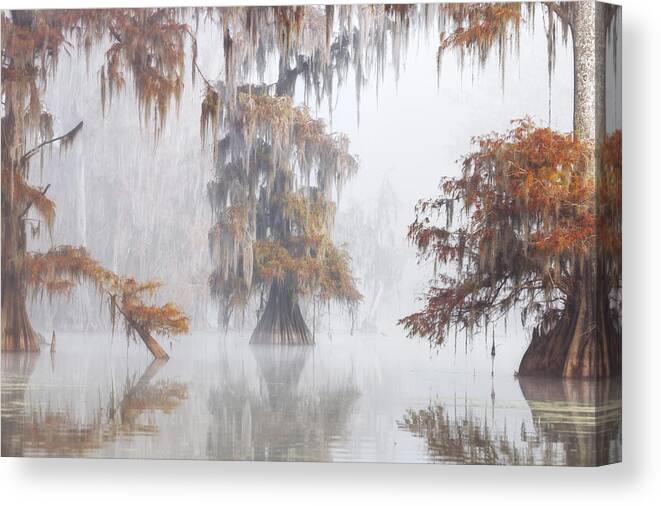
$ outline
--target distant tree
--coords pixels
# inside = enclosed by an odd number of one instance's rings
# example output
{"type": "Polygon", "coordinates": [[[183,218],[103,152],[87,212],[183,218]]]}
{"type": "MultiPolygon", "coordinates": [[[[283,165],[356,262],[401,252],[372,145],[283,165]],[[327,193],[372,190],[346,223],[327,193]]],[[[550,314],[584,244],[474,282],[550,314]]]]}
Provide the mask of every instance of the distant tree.
{"type": "MultiPolygon", "coordinates": [[[[621,182],[620,132],[605,137],[605,84],[606,40],[611,32],[616,8],[593,2],[543,3],[548,15],[549,71],[553,68],[556,21],[560,22],[565,41],[570,33],[574,50],[574,131],[568,135],[538,127],[528,119],[517,121],[509,132],[475,139],[475,151],[464,158],[462,176],[442,182],[442,196],[418,204],[416,221],[410,226],[409,237],[418,247],[422,258],[431,258],[440,265],[454,265],[456,272],[443,270],[433,279],[425,296],[426,307],[400,321],[411,334],[424,336],[440,345],[452,328],[466,330],[495,321],[515,307],[520,308],[523,322],[536,321],[532,341],[521,362],[518,374],[592,378],[617,374],[621,365],[620,327],[619,323],[621,182]],[[463,215],[454,211],[460,205],[463,215]]],[[[453,47],[484,62],[494,46],[499,46],[501,59],[512,32],[518,33],[525,4],[477,4],[446,6],[455,24],[453,33],[442,37],[440,53],[453,47]]]]}
{"type": "Polygon", "coordinates": [[[397,321],[392,317],[394,310],[401,306],[401,288],[407,251],[407,245],[401,231],[398,210],[402,208],[396,190],[388,179],[384,179],[372,205],[366,208],[364,199],[360,199],[349,205],[345,202],[343,211],[339,214],[335,233],[340,241],[347,244],[353,261],[354,271],[360,281],[360,289],[364,295],[363,303],[356,317],[359,331],[375,333],[381,324],[390,320],[397,321]]]}
{"type": "Polygon", "coordinates": [[[42,232],[42,226],[50,230],[55,218],[55,203],[46,196],[49,186],[38,187],[30,183],[30,168],[33,157],[57,142],[65,150],[84,126],[82,121],[64,135],[55,136],[53,132],[54,119],[42,103],[43,92],[56,71],[60,54],[73,48],[88,51],[94,43],[111,39],[106,62],[99,75],[104,105],[125,83],[127,70],[134,82],[136,99],[146,119],[154,119],[157,128],[162,125],[171,100],[178,98],[181,88],[185,37],[189,29],[176,21],[176,11],[172,9],[148,10],[106,10],[13,11],[2,14],[2,266],[2,351],[39,351],[39,341],[26,309],[26,299],[29,293],[53,296],[69,293],[76,281],[91,281],[108,301],[113,326],[117,313],[123,317],[128,335],[137,334],[156,358],[167,358],[166,354],[151,333],[173,334],[188,331],[188,318],[170,303],[158,307],[143,302],[143,295],[154,293],[160,283],[152,281],[142,284],[106,270],[88,256],[84,249],[68,246],[55,247],[44,253],[27,252],[28,223],[33,235],[42,232]]]}

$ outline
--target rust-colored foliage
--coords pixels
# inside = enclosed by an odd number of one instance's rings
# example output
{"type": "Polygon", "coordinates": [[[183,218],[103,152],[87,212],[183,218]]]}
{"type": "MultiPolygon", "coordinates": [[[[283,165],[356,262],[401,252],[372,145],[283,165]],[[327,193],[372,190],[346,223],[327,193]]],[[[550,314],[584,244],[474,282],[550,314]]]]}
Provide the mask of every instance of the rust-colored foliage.
{"type": "Polygon", "coordinates": [[[183,88],[183,71],[186,42],[192,37],[189,27],[178,21],[179,13],[177,9],[82,9],[74,10],[12,11],[1,14],[3,59],[2,82],[6,113],[3,123],[3,130],[8,129],[11,133],[3,133],[3,159],[9,154],[12,160],[21,160],[26,142],[41,136],[43,141],[52,137],[52,119],[43,108],[42,94],[57,69],[57,64],[62,53],[69,54],[71,49],[83,50],[88,54],[93,44],[108,40],[113,41],[106,53],[106,61],[100,72],[102,101],[104,106],[125,83],[124,70],[128,69],[133,81],[137,101],[147,119],[152,118],[161,127],[172,99],[178,100],[183,88]],[[14,134],[18,135],[25,144],[19,145],[14,134]]]}
{"type": "Polygon", "coordinates": [[[572,293],[574,269],[591,254],[595,244],[595,192],[593,176],[585,169],[589,157],[588,146],[578,141],[570,134],[563,134],[535,126],[529,119],[515,121],[512,129],[504,135],[493,134],[475,139],[476,150],[464,158],[462,176],[442,182],[443,196],[418,203],[416,221],[409,228],[409,238],[419,249],[421,259],[430,259],[439,265],[455,264],[457,275],[438,274],[425,295],[426,305],[423,310],[400,320],[409,333],[429,337],[439,344],[443,342],[451,325],[467,329],[486,323],[506,314],[514,306],[522,306],[522,318],[547,316],[555,312],[572,293]],[[455,206],[460,206],[463,216],[455,217],[455,206]]]}
{"type": "Polygon", "coordinates": [[[183,91],[184,67],[186,42],[192,37],[189,26],[180,22],[177,9],[160,9],[123,9],[108,11],[107,28],[113,39],[113,43],[106,53],[106,63],[100,73],[102,100],[105,109],[106,98],[111,101],[114,93],[123,89],[125,82],[124,69],[128,69],[133,80],[135,96],[140,107],[145,121],[153,118],[157,131],[163,127],[172,99],[177,105],[183,91]]]}
{"type": "MultiPolygon", "coordinates": [[[[93,44],[112,39],[112,44],[106,55],[106,62],[100,73],[102,100],[105,106],[107,89],[111,95],[124,84],[123,68],[127,68],[133,80],[137,100],[146,120],[153,116],[157,129],[162,127],[171,100],[181,95],[185,40],[190,34],[188,27],[176,21],[177,11],[173,9],[142,9],[5,11],[0,15],[2,25],[2,89],[3,105],[2,132],[2,278],[3,350],[37,350],[38,345],[24,306],[28,288],[37,293],[52,295],[69,293],[76,281],[92,281],[109,301],[113,325],[117,311],[124,316],[127,333],[137,332],[147,342],[152,342],[151,333],[174,334],[188,331],[188,318],[171,303],[159,307],[145,304],[141,297],[147,292],[153,293],[158,283],[137,284],[132,278],[123,278],[101,267],[80,248],[61,246],[44,253],[27,253],[26,224],[30,222],[33,235],[40,233],[42,222],[51,230],[55,216],[55,203],[46,196],[49,186],[38,188],[30,183],[30,161],[35,154],[43,154],[43,148],[58,142],[61,149],[67,149],[84,126],[82,121],[63,135],[54,137],[53,118],[44,107],[42,96],[56,70],[59,57],[75,48],[88,54],[93,44]]],[[[153,353],[158,344],[147,344],[153,353]]],[[[161,357],[167,356],[162,350],[156,350],[161,357]]]]}
{"type": "MultiPolygon", "coordinates": [[[[210,280],[212,294],[219,300],[227,318],[234,307],[244,308],[254,293],[267,288],[273,281],[286,282],[297,295],[309,296],[325,301],[333,299],[352,305],[361,299],[350,271],[348,254],[334,245],[330,238],[335,209],[331,196],[357,170],[358,161],[348,153],[348,139],[343,135],[327,133],[324,122],[312,117],[307,107],[295,106],[291,97],[272,95],[267,89],[254,87],[249,92],[240,92],[235,107],[223,103],[224,109],[218,115],[225,119],[227,132],[217,154],[221,169],[216,180],[209,185],[209,196],[218,219],[209,236],[212,255],[219,265],[210,280]]],[[[206,124],[207,117],[203,108],[202,124],[206,124]]]]}
{"type": "Polygon", "coordinates": [[[338,300],[351,304],[359,302],[362,298],[355,285],[355,280],[351,274],[349,266],[350,259],[347,252],[328,241],[324,246],[323,250],[311,250],[308,255],[295,256],[277,242],[262,240],[254,243],[255,259],[259,277],[263,281],[282,281],[293,276],[297,281],[297,288],[300,295],[316,295],[321,301],[338,300]]]}
{"type": "Polygon", "coordinates": [[[28,253],[25,258],[23,268],[26,273],[27,283],[35,294],[67,294],[78,284],[86,281],[92,283],[107,300],[114,328],[117,312],[123,317],[127,334],[131,336],[134,331],[143,331],[150,334],[172,335],[186,333],[188,329],[188,317],[184,314],[172,303],[167,303],[161,306],[147,304],[143,300],[144,295],[152,298],[161,285],[160,281],[153,280],[143,283],[137,283],[134,278],[120,276],[104,268],[90,257],[83,247],[61,246],[42,253],[28,253]]]}
{"type": "MultiPolygon", "coordinates": [[[[458,54],[461,65],[465,64],[466,56],[481,66],[485,65],[492,51],[496,50],[501,72],[501,79],[504,86],[506,60],[510,52],[519,50],[520,42],[521,27],[525,25],[534,30],[536,2],[503,2],[501,3],[449,3],[439,5],[442,22],[442,29],[437,56],[437,67],[440,74],[443,54],[452,49],[458,54]]],[[[544,27],[546,33],[549,80],[555,67],[557,32],[560,31],[561,40],[566,46],[571,28],[572,11],[571,2],[542,2],[546,12],[544,27]]]]}
{"type": "Polygon", "coordinates": [[[34,209],[39,215],[49,230],[51,230],[55,219],[55,203],[45,195],[46,188],[39,188],[26,182],[20,173],[3,168],[1,181],[3,194],[7,200],[11,200],[19,207],[24,210],[20,213],[24,218],[30,209],[34,209]]]}
{"type": "Polygon", "coordinates": [[[512,36],[516,37],[517,43],[519,31],[522,20],[522,3],[518,2],[511,3],[487,3],[445,4],[441,8],[453,30],[449,33],[440,33],[439,59],[442,52],[449,49],[458,49],[462,59],[465,52],[477,58],[481,64],[485,63],[493,46],[497,46],[502,60],[512,36]]]}

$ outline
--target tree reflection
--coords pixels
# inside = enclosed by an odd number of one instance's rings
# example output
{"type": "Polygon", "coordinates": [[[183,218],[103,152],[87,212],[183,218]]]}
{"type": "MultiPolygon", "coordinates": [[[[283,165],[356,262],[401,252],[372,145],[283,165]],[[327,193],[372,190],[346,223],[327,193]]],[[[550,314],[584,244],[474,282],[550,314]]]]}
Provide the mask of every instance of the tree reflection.
{"type": "Polygon", "coordinates": [[[313,352],[310,348],[305,346],[259,346],[250,348],[257,364],[259,377],[257,382],[243,369],[233,371],[228,363],[223,364],[222,386],[211,391],[209,400],[210,410],[214,417],[208,438],[208,451],[210,458],[222,460],[295,460],[332,461],[330,449],[333,441],[345,438],[347,422],[359,393],[350,377],[336,382],[326,379],[316,386],[298,385],[301,375],[313,352]]]}
{"type": "Polygon", "coordinates": [[[460,411],[441,402],[421,410],[409,410],[398,424],[400,428],[424,439],[430,456],[434,461],[462,464],[543,465],[589,466],[602,465],[619,461],[621,457],[621,386],[618,381],[587,381],[532,378],[518,378],[532,416],[532,431],[522,422],[520,433],[514,434],[495,429],[493,421],[489,425],[486,415],[467,407],[460,411]]]}
{"type": "Polygon", "coordinates": [[[25,419],[22,415],[25,401],[25,394],[28,382],[35,368],[38,357],[35,353],[1,353],[2,373],[1,405],[2,413],[1,456],[22,456],[22,435],[25,429],[25,419]]]}
{"type": "Polygon", "coordinates": [[[505,464],[512,465],[529,463],[529,455],[523,449],[519,448],[504,434],[495,433],[487,424],[486,417],[481,418],[468,408],[464,410],[464,415],[459,417],[441,403],[422,410],[409,410],[398,424],[400,428],[425,439],[429,453],[435,461],[460,464],[505,464]]]}
{"type": "Polygon", "coordinates": [[[621,419],[621,383],[617,379],[594,381],[566,380],[562,381],[554,381],[538,378],[520,378],[519,383],[530,408],[537,436],[549,451],[553,447],[559,453],[563,464],[570,466],[596,466],[621,461],[622,428],[621,419]]]}
{"type": "Polygon", "coordinates": [[[140,377],[127,377],[122,390],[121,398],[117,399],[112,389],[106,399],[105,407],[101,405],[90,414],[78,412],[68,407],[55,407],[25,400],[25,393],[31,370],[28,370],[24,356],[35,354],[5,354],[3,358],[3,405],[2,456],[84,456],[123,436],[145,435],[150,436],[158,434],[158,427],[152,414],[159,412],[169,414],[187,398],[187,386],[170,380],[152,381],[167,361],[156,359],[148,366],[140,377]],[[4,368],[22,370],[23,381],[15,383],[23,387],[12,390],[4,388],[5,381],[4,368]],[[9,411],[5,413],[5,398],[9,400],[9,411]],[[11,405],[17,405],[13,411],[11,405]]]}

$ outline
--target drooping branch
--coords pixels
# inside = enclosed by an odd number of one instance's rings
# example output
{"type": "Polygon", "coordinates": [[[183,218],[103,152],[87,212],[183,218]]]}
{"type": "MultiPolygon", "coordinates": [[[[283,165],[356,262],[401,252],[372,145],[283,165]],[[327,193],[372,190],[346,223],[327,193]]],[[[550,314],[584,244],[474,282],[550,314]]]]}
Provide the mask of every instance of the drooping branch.
{"type": "Polygon", "coordinates": [[[114,93],[123,89],[126,82],[124,69],[128,70],[132,78],[135,96],[145,122],[153,118],[156,135],[163,128],[172,100],[178,105],[183,89],[183,76],[186,41],[191,38],[192,34],[188,25],[179,21],[180,16],[177,9],[120,9],[112,11],[109,29],[116,42],[106,51],[106,62],[99,73],[100,81],[102,106],[104,110],[112,101],[114,93]]]}
{"type": "Polygon", "coordinates": [[[54,203],[50,199],[46,199],[40,198],[44,197],[51,185],[48,184],[39,192],[42,197],[37,196],[33,197],[30,201],[23,212],[20,214],[20,218],[23,218],[28,213],[32,206],[36,203],[40,213],[44,218],[49,228],[52,224],[52,218],[46,218],[45,215],[50,216],[54,213],[50,210],[54,209],[54,203]]]}
{"type": "Polygon", "coordinates": [[[21,164],[25,164],[29,159],[45,146],[61,141],[63,149],[65,149],[73,143],[77,135],[82,129],[83,125],[83,121],[80,121],[76,126],[66,133],[64,134],[42,142],[38,145],[26,152],[21,159],[21,164]]]}
{"type": "Polygon", "coordinates": [[[167,303],[161,306],[147,304],[141,299],[145,295],[153,296],[161,285],[157,280],[139,284],[131,277],[124,278],[104,268],[90,257],[83,247],[61,246],[42,253],[28,253],[23,261],[28,286],[35,295],[68,295],[77,283],[84,281],[92,282],[102,296],[108,300],[111,321],[114,329],[115,323],[115,316],[117,312],[124,317],[125,329],[128,337],[136,333],[146,342],[152,338],[151,333],[169,336],[188,332],[188,317],[172,303],[167,303]]]}
{"type": "Polygon", "coordinates": [[[17,210],[15,215],[17,220],[22,220],[33,207],[37,210],[44,220],[49,229],[51,229],[55,218],[55,203],[44,195],[50,187],[50,184],[42,189],[33,186],[26,182],[20,174],[13,170],[6,168],[2,170],[2,192],[3,200],[13,203],[13,208],[17,210]]]}

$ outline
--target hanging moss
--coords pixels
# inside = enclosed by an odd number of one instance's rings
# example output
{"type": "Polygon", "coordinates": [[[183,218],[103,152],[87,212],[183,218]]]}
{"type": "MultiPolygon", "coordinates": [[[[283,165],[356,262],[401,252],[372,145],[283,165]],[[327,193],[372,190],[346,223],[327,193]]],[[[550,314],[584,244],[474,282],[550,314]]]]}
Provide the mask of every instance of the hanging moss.
{"type": "Polygon", "coordinates": [[[520,120],[507,134],[482,137],[475,140],[476,151],[464,157],[462,177],[442,182],[443,196],[418,203],[416,221],[409,227],[409,238],[419,248],[421,259],[431,259],[441,264],[455,263],[458,276],[437,275],[427,293],[425,309],[401,320],[408,332],[429,337],[439,344],[445,340],[449,323],[470,329],[479,326],[483,317],[494,321],[515,306],[521,307],[523,320],[535,316],[542,318],[554,314],[573,293],[575,272],[580,268],[594,246],[595,228],[594,183],[585,168],[589,147],[569,134],[560,134],[549,129],[536,127],[530,120],[520,120]],[[459,204],[469,220],[455,220],[452,208],[459,204]],[[439,217],[447,226],[437,225],[439,217]]]}
{"type": "Polygon", "coordinates": [[[69,148],[83,127],[82,121],[63,135],[54,137],[53,118],[43,105],[42,95],[56,71],[60,54],[75,46],[89,55],[91,45],[110,38],[114,41],[106,54],[106,62],[100,73],[102,103],[125,84],[123,71],[128,69],[132,76],[137,101],[144,113],[144,120],[153,119],[157,125],[156,134],[162,125],[172,99],[177,101],[181,93],[184,52],[184,38],[189,32],[187,26],[176,22],[177,10],[119,9],[113,10],[11,11],[2,13],[2,78],[3,92],[2,145],[2,211],[3,217],[2,258],[2,351],[37,351],[39,347],[36,333],[30,323],[26,308],[27,293],[52,296],[69,293],[76,281],[91,280],[108,299],[111,318],[114,324],[116,311],[123,315],[128,335],[138,334],[157,359],[168,357],[152,336],[152,332],[166,334],[187,332],[189,319],[170,302],[160,307],[146,304],[139,297],[145,292],[153,292],[156,283],[139,284],[130,278],[123,278],[105,269],[88,257],[85,250],[68,246],[55,247],[46,253],[27,253],[26,224],[28,220],[40,223],[31,227],[33,236],[39,235],[41,221],[51,230],[55,216],[55,203],[46,196],[50,184],[41,188],[28,183],[32,156],[57,143],[63,151],[69,148]],[[34,211],[38,218],[33,220],[28,213],[34,211]]]}

